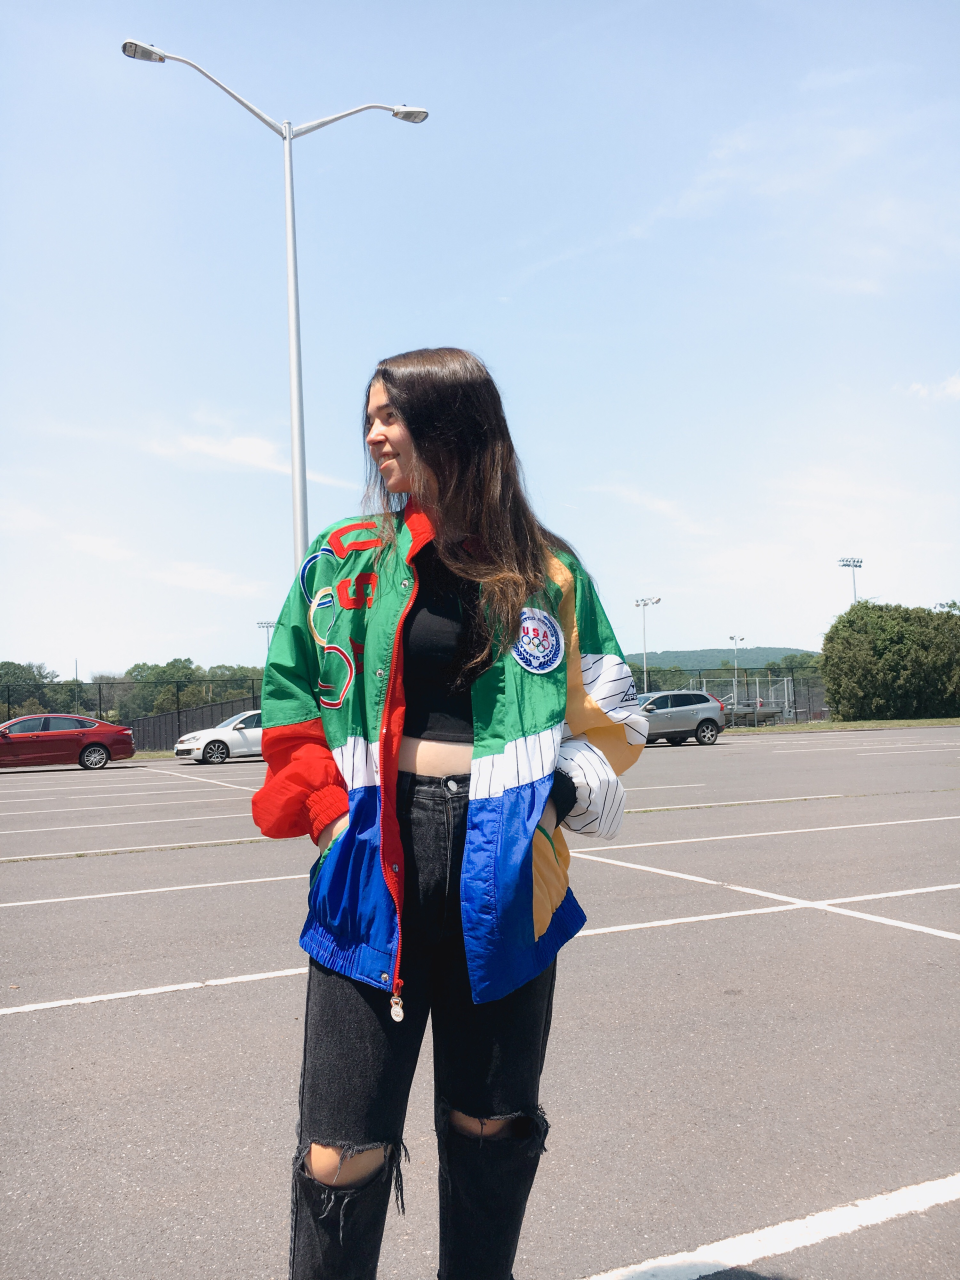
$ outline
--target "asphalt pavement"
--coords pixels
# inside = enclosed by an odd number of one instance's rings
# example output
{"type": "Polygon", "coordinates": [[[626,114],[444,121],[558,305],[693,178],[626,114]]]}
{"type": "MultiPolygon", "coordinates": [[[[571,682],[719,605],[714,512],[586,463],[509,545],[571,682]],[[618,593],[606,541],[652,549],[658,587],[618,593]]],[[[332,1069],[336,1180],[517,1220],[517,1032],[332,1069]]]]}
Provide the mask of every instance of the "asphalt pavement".
{"type": "MultiPolygon", "coordinates": [[[[732,1275],[770,1280],[940,1280],[960,1272],[960,1129],[957,986],[960,969],[960,729],[723,736],[715,747],[654,745],[625,778],[628,811],[619,836],[609,843],[571,836],[573,886],[589,917],[585,931],[562,951],[542,1100],[552,1127],[515,1263],[516,1280],[692,1280],[737,1265],[732,1275]]],[[[306,960],[297,945],[312,849],[308,841],[264,842],[249,817],[249,799],[264,775],[260,760],[205,767],[134,759],[95,773],[59,767],[0,773],[0,1165],[4,1178],[0,1277],[279,1280],[286,1275],[289,1168],[294,1145],[306,960]]],[[[382,1280],[426,1280],[436,1274],[436,1161],[429,1052],[424,1052],[407,1119],[406,1216],[389,1218],[380,1269],[382,1280]]]]}

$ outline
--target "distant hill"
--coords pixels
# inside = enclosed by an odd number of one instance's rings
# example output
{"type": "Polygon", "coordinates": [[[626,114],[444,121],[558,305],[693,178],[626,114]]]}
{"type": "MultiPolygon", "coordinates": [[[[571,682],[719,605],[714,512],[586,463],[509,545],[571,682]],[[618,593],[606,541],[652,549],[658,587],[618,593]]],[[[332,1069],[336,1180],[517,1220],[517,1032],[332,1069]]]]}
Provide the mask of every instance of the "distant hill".
{"type": "MultiPolygon", "coordinates": [[[[676,666],[688,670],[705,669],[719,667],[724,660],[734,663],[734,649],[728,649],[647,652],[647,666],[670,667],[676,666]]],[[[776,662],[790,654],[816,652],[799,648],[771,647],[758,646],[740,649],[737,656],[739,665],[743,667],[763,667],[769,662],[776,662]]],[[[643,665],[643,653],[626,655],[627,661],[643,665]]]]}

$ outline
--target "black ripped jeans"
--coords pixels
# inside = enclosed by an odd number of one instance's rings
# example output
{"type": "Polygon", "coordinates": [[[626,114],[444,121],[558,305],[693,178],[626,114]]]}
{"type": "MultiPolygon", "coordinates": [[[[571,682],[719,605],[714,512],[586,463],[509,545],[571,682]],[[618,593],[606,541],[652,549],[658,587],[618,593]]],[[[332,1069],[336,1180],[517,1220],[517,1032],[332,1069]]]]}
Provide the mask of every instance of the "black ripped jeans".
{"type": "Polygon", "coordinates": [[[551,1020],[556,965],[501,1000],[474,1005],[467,970],[460,911],[459,885],[466,828],[469,775],[436,778],[400,773],[397,805],[405,862],[401,971],[405,1020],[397,1024],[390,1018],[388,994],[310,961],[300,1099],[300,1141],[294,1167],[291,1250],[291,1280],[374,1280],[391,1183],[402,1206],[400,1162],[408,1097],[428,1017],[432,1017],[436,1125],[440,1158],[440,1280],[509,1280],[523,1215],[548,1127],[539,1104],[539,1085],[551,1020]],[[302,1167],[306,1152],[311,1143],[344,1148],[344,1156],[382,1146],[390,1148],[384,1168],[363,1186],[339,1190],[313,1181],[302,1167]],[[481,1120],[510,1118],[515,1122],[496,1139],[466,1136],[449,1126],[451,1109],[481,1120]]]}

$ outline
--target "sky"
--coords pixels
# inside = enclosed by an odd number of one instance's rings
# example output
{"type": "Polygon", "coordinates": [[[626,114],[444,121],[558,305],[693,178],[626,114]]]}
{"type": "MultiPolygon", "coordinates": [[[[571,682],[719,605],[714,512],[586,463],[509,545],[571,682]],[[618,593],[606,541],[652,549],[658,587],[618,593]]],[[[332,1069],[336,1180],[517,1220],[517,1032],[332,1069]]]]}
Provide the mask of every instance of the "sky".
{"type": "Polygon", "coordinates": [[[641,649],[640,596],[662,597],[647,613],[650,650],[765,644],[814,649],[852,594],[840,556],[862,556],[861,596],[914,606],[960,598],[958,277],[960,273],[960,8],[947,2],[614,1],[518,0],[292,3],[10,1],[3,9],[2,150],[0,396],[2,465],[0,659],[44,662],[64,675],[123,670],[135,661],[262,662],[266,633],[255,624],[276,618],[293,576],[282,147],[276,136],[191,68],[124,59],[119,45],[131,36],[196,61],[274,118],[302,123],[370,101],[425,106],[431,117],[416,127],[370,111],[294,143],[311,536],[360,508],[363,390],[378,358],[423,346],[460,345],[481,355],[499,384],[537,514],[579,549],[626,652],[641,649]]]}

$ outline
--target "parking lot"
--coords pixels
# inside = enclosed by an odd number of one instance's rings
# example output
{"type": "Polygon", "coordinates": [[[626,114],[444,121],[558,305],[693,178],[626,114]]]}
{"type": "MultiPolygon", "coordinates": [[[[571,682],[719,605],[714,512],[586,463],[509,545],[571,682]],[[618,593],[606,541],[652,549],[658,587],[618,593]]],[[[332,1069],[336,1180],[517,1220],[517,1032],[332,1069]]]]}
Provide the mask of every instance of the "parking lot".
{"type": "MultiPolygon", "coordinates": [[[[786,1280],[907,1280],[957,1275],[960,1243],[960,1128],[957,985],[960,974],[960,729],[723,736],[714,748],[651,746],[625,780],[629,813],[611,844],[571,836],[573,886],[588,915],[587,929],[561,952],[555,1018],[541,1098],[552,1128],[514,1268],[518,1280],[692,1280],[738,1264],[736,1275],[786,1280]]],[[[0,1015],[4,1213],[0,1274],[6,1277],[279,1280],[286,1275],[289,1170],[294,1141],[306,960],[297,945],[312,849],[308,841],[264,842],[249,819],[249,800],[265,772],[261,761],[201,767],[135,759],[94,774],[63,766],[0,774],[0,1015]]],[[[407,1117],[406,1217],[389,1217],[380,1272],[386,1280],[426,1280],[436,1273],[436,1163],[429,1058],[425,1053],[407,1117]]]]}

